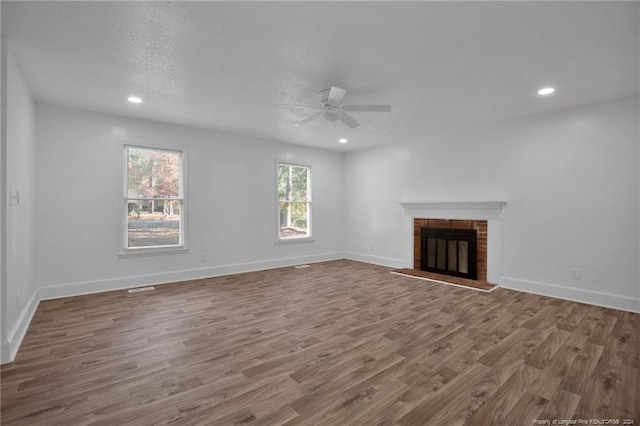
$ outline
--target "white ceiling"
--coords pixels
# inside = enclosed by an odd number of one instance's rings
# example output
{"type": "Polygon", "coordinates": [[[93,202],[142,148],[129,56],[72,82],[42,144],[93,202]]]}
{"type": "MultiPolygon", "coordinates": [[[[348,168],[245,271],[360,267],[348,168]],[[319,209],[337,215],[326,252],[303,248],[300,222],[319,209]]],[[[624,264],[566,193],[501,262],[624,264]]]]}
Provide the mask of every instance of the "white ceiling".
{"type": "Polygon", "coordinates": [[[352,150],[476,125],[481,123],[557,109],[639,92],[639,4],[632,2],[145,2],[2,2],[2,31],[14,48],[37,101],[206,128],[336,150],[352,150]],[[350,113],[363,124],[355,129],[321,120],[299,128],[292,126],[309,112],[279,108],[276,104],[307,104],[317,102],[317,91],[334,86],[346,88],[345,103],[392,103],[392,113],[350,113]],[[535,91],[546,84],[558,88],[553,96],[541,99],[535,91]],[[136,106],[125,101],[132,93],[143,98],[144,102],[136,106]],[[351,142],[342,146],[336,141],[343,136],[351,142]]]}

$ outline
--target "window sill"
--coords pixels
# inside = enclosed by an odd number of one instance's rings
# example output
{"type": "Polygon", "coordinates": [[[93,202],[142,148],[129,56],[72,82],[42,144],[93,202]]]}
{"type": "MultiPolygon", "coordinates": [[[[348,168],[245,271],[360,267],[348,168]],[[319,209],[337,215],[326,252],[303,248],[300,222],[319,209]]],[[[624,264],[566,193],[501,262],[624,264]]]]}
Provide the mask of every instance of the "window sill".
{"type": "Polygon", "coordinates": [[[146,249],[128,250],[128,251],[119,253],[118,256],[121,259],[129,258],[148,257],[163,255],[178,254],[182,254],[187,253],[191,250],[185,247],[174,247],[170,248],[158,248],[156,249],[152,248],[146,249]]]}
{"type": "Polygon", "coordinates": [[[311,237],[303,237],[305,238],[285,239],[279,239],[274,243],[277,245],[301,244],[306,243],[313,243],[314,239],[311,237]]]}

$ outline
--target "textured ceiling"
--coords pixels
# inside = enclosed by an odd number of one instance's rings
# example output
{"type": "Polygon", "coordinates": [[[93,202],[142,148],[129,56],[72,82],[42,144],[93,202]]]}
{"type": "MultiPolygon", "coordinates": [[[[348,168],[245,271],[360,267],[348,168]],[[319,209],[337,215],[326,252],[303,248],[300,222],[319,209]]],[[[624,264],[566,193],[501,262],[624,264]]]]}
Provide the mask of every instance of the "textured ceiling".
{"type": "Polygon", "coordinates": [[[522,116],[637,93],[639,76],[638,3],[626,2],[145,2],[2,2],[2,33],[11,41],[37,101],[200,127],[330,149],[349,150],[409,139],[511,117],[522,116]],[[275,104],[310,104],[318,101],[317,91],[336,85],[347,89],[345,103],[391,103],[392,113],[351,113],[363,125],[351,130],[343,124],[318,121],[302,127],[292,126],[309,112],[281,108],[275,104]],[[557,87],[555,95],[542,99],[535,92],[544,84],[557,87]],[[144,99],[141,105],[129,104],[125,99],[133,93],[144,99]],[[346,146],[336,143],[340,136],[351,140],[346,146]]]}

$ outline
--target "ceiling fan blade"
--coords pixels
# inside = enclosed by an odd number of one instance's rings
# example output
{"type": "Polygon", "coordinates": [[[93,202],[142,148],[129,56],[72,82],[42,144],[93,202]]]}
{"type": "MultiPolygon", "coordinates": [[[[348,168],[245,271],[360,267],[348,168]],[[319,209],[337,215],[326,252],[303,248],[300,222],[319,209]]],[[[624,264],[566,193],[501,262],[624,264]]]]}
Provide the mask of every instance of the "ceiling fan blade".
{"type": "Polygon", "coordinates": [[[330,106],[338,106],[342,100],[346,92],[346,90],[341,88],[336,87],[332,87],[329,92],[327,100],[327,104],[330,106]]]}
{"type": "Polygon", "coordinates": [[[345,105],[341,108],[346,111],[357,111],[378,112],[389,112],[393,109],[391,105],[345,105]]]}
{"type": "Polygon", "coordinates": [[[350,116],[345,112],[343,111],[341,115],[340,120],[345,123],[348,127],[353,128],[357,127],[361,124],[358,122],[350,116]]]}
{"type": "Polygon", "coordinates": [[[316,105],[304,105],[284,104],[275,104],[275,106],[283,108],[292,108],[311,109],[321,109],[321,107],[316,105]]]}
{"type": "Polygon", "coordinates": [[[310,115],[303,120],[295,124],[294,123],[294,127],[299,127],[304,125],[318,118],[321,114],[321,112],[317,112],[319,113],[314,113],[310,115]]]}

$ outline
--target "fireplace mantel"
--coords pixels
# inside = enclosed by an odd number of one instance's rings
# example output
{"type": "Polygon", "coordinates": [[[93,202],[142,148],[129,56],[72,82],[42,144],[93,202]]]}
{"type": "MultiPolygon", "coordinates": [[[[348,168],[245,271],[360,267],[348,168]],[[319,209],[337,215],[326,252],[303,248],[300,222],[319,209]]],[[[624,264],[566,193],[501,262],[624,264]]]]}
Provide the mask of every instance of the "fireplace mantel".
{"type": "Polygon", "coordinates": [[[398,203],[404,208],[405,215],[415,218],[451,219],[492,220],[497,219],[504,220],[503,214],[507,203],[506,201],[478,201],[456,202],[440,202],[425,201],[421,202],[402,202],[398,203]]]}

